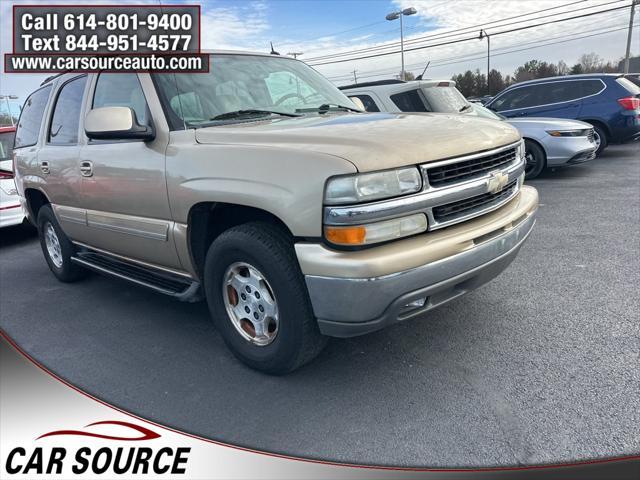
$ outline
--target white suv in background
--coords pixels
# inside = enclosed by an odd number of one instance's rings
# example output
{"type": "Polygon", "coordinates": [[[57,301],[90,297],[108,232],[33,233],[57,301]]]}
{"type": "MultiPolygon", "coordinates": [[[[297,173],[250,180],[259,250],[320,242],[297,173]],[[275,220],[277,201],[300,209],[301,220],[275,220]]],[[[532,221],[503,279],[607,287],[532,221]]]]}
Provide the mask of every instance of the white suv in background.
{"type": "Polygon", "coordinates": [[[404,82],[400,80],[385,80],[339,87],[353,101],[359,101],[367,112],[409,112],[447,114],[461,114],[504,121],[517,128],[525,142],[526,167],[525,171],[527,180],[535,178],[547,167],[556,168],[579,164],[595,158],[597,146],[594,140],[594,127],[588,123],[569,119],[541,117],[507,118],[480,105],[470,103],[456,87],[456,82],[449,80],[425,80],[404,82]]]}
{"type": "Polygon", "coordinates": [[[17,191],[13,173],[12,154],[15,132],[16,128],[12,126],[0,127],[0,227],[3,227],[22,224],[25,218],[25,214],[20,202],[20,198],[17,191]]]}

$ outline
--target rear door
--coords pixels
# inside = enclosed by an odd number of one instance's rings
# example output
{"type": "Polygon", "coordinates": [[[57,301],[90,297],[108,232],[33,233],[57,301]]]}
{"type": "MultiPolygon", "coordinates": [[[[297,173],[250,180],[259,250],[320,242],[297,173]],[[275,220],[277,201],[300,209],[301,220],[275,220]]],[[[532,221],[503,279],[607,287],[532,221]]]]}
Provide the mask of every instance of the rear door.
{"type": "MultiPolygon", "coordinates": [[[[86,210],[87,228],[82,241],[92,247],[164,267],[180,268],[172,235],[173,224],[169,206],[165,173],[166,136],[156,135],[156,139],[148,142],[137,140],[99,141],[87,139],[80,152],[80,165],[83,170],[82,183],[82,204],[86,210]]],[[[102,73],[93,78],[88,100],[88,109],[111,106],[123,106],[132,108],[140,124],[153,125],[147,97],[137,74],[119,73],[102,73]]],[[[145,92],[150,95],[156,92],[145,92]]]]}
{"type": "Polygon", "coordinates": [[[45,136],[43,145],[38,154],[38,161],[41,170],[46,180],[46,192],[57,218],[66,234],[71,238],[75,239],[82,235],[85,221],[84,212],[80,205],[81,181],[79,162],[79,134],[80,116],[84,105],[87,75],[80,75],[69,79],[57,87],[50,112],[45,127],[45,136]]]}
{"type": "Polygon", "coordinates": [[[578,118],[580,111],[583,99],[587,96],[587,92],[583,92],[583,87],[586,87],[588,82],[591,83],[595,82],[596,85],[592,85],[596,92],[605,88],[601,81],[597,80],[565,80],[537,83],[535,95],[537,105],[527,109],[527,116],[548,117],[574,119],[578,118]]]}

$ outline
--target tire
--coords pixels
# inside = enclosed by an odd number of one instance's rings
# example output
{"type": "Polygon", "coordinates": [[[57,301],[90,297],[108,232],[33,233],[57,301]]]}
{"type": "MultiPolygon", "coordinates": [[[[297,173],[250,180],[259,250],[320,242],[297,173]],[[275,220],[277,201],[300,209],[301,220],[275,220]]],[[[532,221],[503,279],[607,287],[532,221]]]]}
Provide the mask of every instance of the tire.
{"type": "Polygon", "coordinates": [[[269,374],[280,375],[293,371],[316,357],[326,345],[327,338],[320,334],[290,237],[279,228],[269,223],[253,222],[234,227],[221,234],[211,245],[206,256],[204,272],[204,288],[209,308],[215,324],[227,345],[237,358],[252,368],[269,374]],[[248,311],[247,318],[239,318],[238,310],[243,316],[248,311]],[[263,304],[267,310],[259,310],[263,304]]]}
{"type": "Polygon", "coordinates": [[[71,242],[60,227],[50,206],[45,205],[40,208],[37,219],[38,234],[42,250],[46,261],[50,269],[57,279],[65,283],[77,281],[85,277],[89,272],[76,264],[72,263],[71,258],[75,252],[75,248],[71,242]],[[54,245],[57,241],[57,247],[54,245]]]}
{"type": "Polygon", "coordinates": [[[594,131],[594,140],[597,145],[599,141],[598,147],[596,151],[596,157],[600,155],[608,145],[608,141],[606,132],[600,125],[592,124],[594,131]]]}
{"type": "Polygon", "coordinates": [[[536,143],[525,139],[525,153],[527,160],[525,168],[525,179],[529,180],[537,177],[544,169],[546,165],[546,155],[543,149],[536,143]]]}

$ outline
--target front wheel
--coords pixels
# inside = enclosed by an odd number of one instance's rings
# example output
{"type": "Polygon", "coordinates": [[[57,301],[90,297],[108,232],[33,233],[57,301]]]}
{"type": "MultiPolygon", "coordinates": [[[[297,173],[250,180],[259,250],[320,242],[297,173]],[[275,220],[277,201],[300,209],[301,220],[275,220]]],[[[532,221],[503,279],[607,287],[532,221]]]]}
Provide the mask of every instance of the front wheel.
{"type": "Polygon", "coordinates": [[[525,173],[525,179],[529,180],[537,177],[544,169],[546,162],[546,156],[544,150],[537,144],[528,140],[525,140],[525,156],[526,160],[525,173]]]}
{"type": "Polygon", "coordinates": [[[600,155],[604,150],[608,144],[606,133],[601,127],[597,125],[593,125],[594,131],[594,142],[596,146],[596,156],[600,156],[600,155]]]}
{"type": "Polygon", "coordinates": [[[290,238],[281,229],[269,223],[255,222],[231,228],[219,236],[210,247],[205,260],[204,287],[209,308],[216,326],[228,346],[237,357],[252,368],[271,374],[284,374],[296,369],[314,358],[323,349],[327,339],[320,334],[290,238]]]}

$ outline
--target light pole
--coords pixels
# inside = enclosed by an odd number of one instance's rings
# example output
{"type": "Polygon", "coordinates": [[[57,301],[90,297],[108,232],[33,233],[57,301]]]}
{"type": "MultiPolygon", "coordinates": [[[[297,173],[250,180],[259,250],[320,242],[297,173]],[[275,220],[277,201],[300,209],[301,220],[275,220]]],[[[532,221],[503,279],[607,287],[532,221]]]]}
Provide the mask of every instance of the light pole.
{"type": "Polygon", "coordinates": [[[7,111],[11,121],[11,125],[15,127],[15,123],[13,119],[13,115],[11,111],[11,108],[9,103],[9,99],[16,100],[20,97],[13,95],[0,95],[0,99],[4,99],[6,102],[7,107],[7,111]]]}
{"type": "Polygon", "coordinates": [[[627,42],[625,58],[624,65],[624,73],[625,75],[629,73],[629,61],[631,45],[633,28],[634,13],[636,5],[640,5],[640,0],[632,0],[631,4],[630,19],[629,25],[627,42]]]}
{"type": "Polygon", "coordinates": [[[297,57],[303,55],[303,52],[290,52],[286,54],[294,57],[292,58],[297,59],[297,57]]]}
{"type": "Polygon", "coordinates": [[[409,7],[402,10],[390,13],[385,16],[386,20],[391,21],[395,20],[399,18],[400,19],[401,49],[401,61],[402,65],[401,70],[401,80],[405,80],[404,52],[403,37],[403,16],[407,16],[416,14],[417,10],[413,7],[409,7]]]}
{"type": "Polygon", "coordinates": [[[490,78],[489,80],[490,74],[490,37],[483,28],[482,30],[481,28],[479,38],[481,40],[486,37],[487,41],[487,95],[490,95],[490,78]]]}

